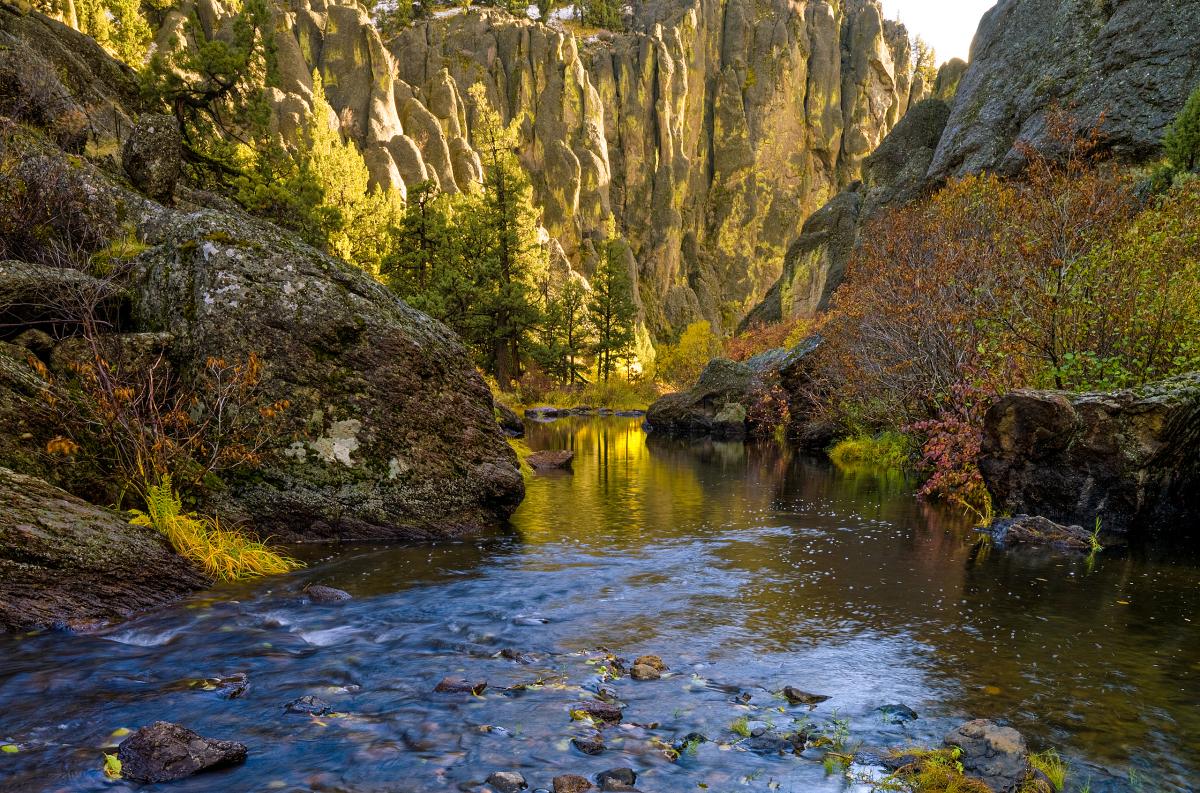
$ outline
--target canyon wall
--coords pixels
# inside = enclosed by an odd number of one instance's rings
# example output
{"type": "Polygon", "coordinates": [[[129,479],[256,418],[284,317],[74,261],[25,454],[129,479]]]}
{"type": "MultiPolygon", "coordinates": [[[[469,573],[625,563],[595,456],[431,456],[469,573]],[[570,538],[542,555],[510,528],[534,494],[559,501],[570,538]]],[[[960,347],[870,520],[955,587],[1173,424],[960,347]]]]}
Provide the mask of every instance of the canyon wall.
{"type": "Polygon", "coordinates": [[[909,39],[901,25],[884,20],[877,0],[702,0],[643,3],[635,6],[631,32],[594,31],[583,37],[562,26],[515,18],[499,10],[443,11],[383,42],[364,9],[350,0],[334,3],[294,0],[278,7],[276,39],[282,80],[273,101],[282,133],[293,134],[311,99],[311,72],[318,69],[343,129],[360,144],[376,182],[402,189],[430,178],[452,192],[479,178],[479,159],[470,147],[470,85],[481,82],[502,117],[520,121],[522,161],[532,176],[547,231],[576,270],[590,271],[593,241],[616,233],[630,241],[646,326],[659,339],[701,317],[732,326],[780,274],[787,247],[809,214],[858,177],[862,162],[903,115],[912,97],[909,39]]]}

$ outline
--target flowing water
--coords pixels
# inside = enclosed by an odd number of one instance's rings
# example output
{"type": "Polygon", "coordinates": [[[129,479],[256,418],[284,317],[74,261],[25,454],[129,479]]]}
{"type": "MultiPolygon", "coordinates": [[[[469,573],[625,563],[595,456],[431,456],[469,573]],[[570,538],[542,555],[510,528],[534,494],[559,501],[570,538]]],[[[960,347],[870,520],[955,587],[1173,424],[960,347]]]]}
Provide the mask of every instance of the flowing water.
{"type": "Polygon", "coordinates": [[[961,517],[916,501],[904,479],[870,472],[842,472],[774,446],[648,440],[635,419],[567,419],[530,428],[531,447],[575,449],[575,472],[538,476],[510,526],[478,541],[434,545],[306,548],[310,568],[292,576],[215,590],[97,634],[0,637],[0,741],[18,750],[0,753],[0,791],[121,790],[101,773],[103,757],[124,730],[162,718],[249,746],[246,765],[174,783],[172,791],[472,791],[494,770],[521,770],[535,789],[558,775],[632,766],[647,793],[865,790],[862,784],[828,772],[816,749],[798,756],[764,756],[748,750],[731,726],[742,717],[785,731],[798,722],[815,727],[849,750],[938,742],[947,729],[969,716],[997,719],[1023,730],[1034,748],[1057,747],[1074,767],[1068,789],[1186,791],[1200,788],[1200,570],[1194,557],[1153,549],[1107,551],[1094,561],[1050,552],[1008,552],[982,544],[961,517]],[[570,712],[603,684],[625,704],[624,724],[604,730],[607,752],[585,756],[568,741],[593,731],[570,712]],[[606,651],[630,659],[645,652],[660,655],[671,670],[661,681],[605,680],[606,651]],[[311,605],[298,592],[309,581],[347,589],[353,602],[311,605]],[[320,718],[285,713],[285,704],[306,694],[326,699],[336,712],[320,718]],[[489,683],[483,695],[432,693],[448,674],[489,683]],[[830,698],[814,708],[794,707],[771,693],[788,684],[830,698]],[[664,748],[693,731],[710,738],[672,762],[664,748]],[[921,718],[906,724],[886,724],[877,707],[909,705],[921,718]],[[220,680],[243,675],[250,687],[237,699],[220,680]],[[520,652],[526,664],[498,656],[503,648],[520,652]]]}

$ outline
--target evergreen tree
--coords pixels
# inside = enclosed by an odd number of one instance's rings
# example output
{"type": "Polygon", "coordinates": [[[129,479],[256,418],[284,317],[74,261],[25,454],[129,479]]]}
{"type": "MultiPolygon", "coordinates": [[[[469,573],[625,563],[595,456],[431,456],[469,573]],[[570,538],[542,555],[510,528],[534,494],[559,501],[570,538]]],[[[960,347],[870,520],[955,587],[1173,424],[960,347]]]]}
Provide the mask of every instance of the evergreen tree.
{"type": "Polygon", "coordinates": [[[1183,109],[1167,132],[1163,142],[1164,148],[1171,166],[1177,172],[1184,172],[1200,170],[1200,86],[1190,96],[1183,109]]]}
{"type": "Polygon", "coordinates": [[[224,183],[241,175],[247,161],[252,161],[255,148],[262,148],[270,115],[265,89],[276,82],[275,54],[271,13],[266,0],[244,0],[241,9],[223,29],[223,37],[208,37],[193,8],[184,28],[185,42],[173,38],[168,47],[153,54],[143,75],[142,88],[149,98],[163,102],[175,116],[181,130],[186,159],[198,168],[197,176],[214,178],[224,183]]]}
{"type": "Polygon", "coordinates": [[[478,214],[484,236],[478,258],[478,282],[481,288],[474,314],[483,324],[475,329],[477,344],[484,350],[487,367],[502,387],[508,387],[519,377],[522,340],[540,319],[533,286],[542,276],[547,264],[546,249],[537,238],[538,216],[533,204],[531,184],[516,155],[517,127],[515,122],[505,125],[488,101],[483,84],[475,84],[469,91],[475,105],[475,121],[471,135],[484,167],[483,193],[478,214]]]}
{"type": "Polygon", "coordinates": [[[624,26],[622,11],[622,4],[620,0],[577,0],[577,8],[579,12],[581,22],[586,25],[617,31],[622,30],[624,26]]]}
{"type": "Polygon", "coordinates": [[[587,293],[583,285],[577,278],[569,277],[555,294],[548,295],[542,331],[541,363],[547,371],[569,385],[582,379],[580,360],[588,350],[592,333],[587,303],[587,293]]]}
{"type": "Polygon", "coordinates": [[[630,356],[635,339],[635,323],[637,312],[633,291],[633,282],[624,255],[626,249],[622,241],[608,240],[600,245],[597,269],[592,281],[592,294],[588,305],[596,336],[593,349],[597,357],[598,375],[606,382],[615,370],[618,363],[630,356]]]}
{"type": "Polygon", "coordinates": [[[932,93],[936,83],[938,72],[938,65],[935,50],[919,35],[914,37],[912,42],[914,75],[920,75],[928,92],[932,93]]]}

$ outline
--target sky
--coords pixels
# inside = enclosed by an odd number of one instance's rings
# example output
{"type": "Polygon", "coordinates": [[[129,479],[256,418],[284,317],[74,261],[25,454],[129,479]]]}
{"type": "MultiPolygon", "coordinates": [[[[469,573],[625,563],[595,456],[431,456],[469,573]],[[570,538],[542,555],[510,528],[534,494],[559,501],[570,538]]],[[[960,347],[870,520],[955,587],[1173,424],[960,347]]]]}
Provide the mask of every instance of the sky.
{"type": "Polygon", "coordinates": [[[995,5],[996,0],[881,0],[887,19],[898,19],[905,24],[911,34],[918,34],[934,48],[939,64],[957,56],[967,61],[972,38],[983,14],[995,5]]]}

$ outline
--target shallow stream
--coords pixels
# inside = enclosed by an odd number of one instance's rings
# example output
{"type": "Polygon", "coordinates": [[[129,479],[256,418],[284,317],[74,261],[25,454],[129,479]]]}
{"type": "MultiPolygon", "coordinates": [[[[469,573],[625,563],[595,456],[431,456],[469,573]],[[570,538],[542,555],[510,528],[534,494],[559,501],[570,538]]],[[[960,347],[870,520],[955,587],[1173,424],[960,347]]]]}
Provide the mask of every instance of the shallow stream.
{"type": "Polygon", "coordinates": [[[635,418],[572,418],[530,427],[531,447],[574,449],[574,472],[537,476],[511,525],[477,541],[434,545],[302,547],[310,568],[292,576],[202,593],[182,603],[91,636],[52,633],[0,638],[0,741],[19,750],[0,754],[0,791],[119,791],[133,786],[104,779],[100,766],[120,732],[163,718],[250,747],[246,765],[172,784],[170,791],[472,791],[494,770],[520,770],[536,789],[562,773],[593,774],[612,767],[633,767],[646,793],[867,790],[823,765],[817,750],[802,756],[765,756],[748,750],[732,727],[739,719],[780,730],[809,724],[849,750],[933,743],[965,717],[993,718],[1021,729],[1035,749],[1056,747],[1073,766],[1068,791],[1188,791],[1200,789],[1200,565],[1177,549],[1111,549],[1093,561],[1051,552],[1011,552],[988,546],[956,514],[918,502],[904,478],[869,471],[843,472],[772,444],[688,443],[646,437],[635,418]],[[570,713],[604,685],[626,705],[622,725],[603,730],[607,751],[588,757],[569,743],[593,732],[570,713]],[[627,659],[651,652],[671,668],[661,681],[604,680],[608,652],[627,659]],[[342,604],[312,605],[298,593],[310,581],[346,589],[355,599],[342,604]],[[483,695],[432,693],[441,678],[452,675],[489,683],[483,695]],[[321,717],[285,713],[285,704],[306,694],[327,700],[335,713],[321,717]],[[772,693],[787,685],[830,697],[814,708],[793,706],[772,693]],[[879,706],[910,706],[920,717],[905,724],[886,724],[879,706]],[[692,732],[708,737],[672,761],[668,747],[692,732]],[[242,675],[249,688],[229,699],[242,675]]]}

